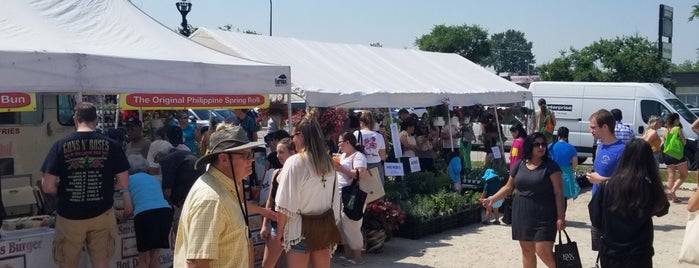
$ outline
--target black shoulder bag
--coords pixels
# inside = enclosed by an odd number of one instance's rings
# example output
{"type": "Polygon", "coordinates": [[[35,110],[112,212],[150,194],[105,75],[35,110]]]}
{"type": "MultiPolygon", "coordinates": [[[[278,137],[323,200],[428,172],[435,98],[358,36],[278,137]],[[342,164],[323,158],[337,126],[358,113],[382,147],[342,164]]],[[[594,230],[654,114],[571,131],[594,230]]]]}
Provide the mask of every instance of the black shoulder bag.
{"type": "Polygon", "coordinates": [[[351,185],[343,187],[342,190],[342,197],[343,211],[348,218],[355,221],[362,219],[364,212],[364,205],[368,194],[360,189],[358,177],[359,177],[359,172],[357,169],[356,174],[357,178],[354,178],[351,185]]]}

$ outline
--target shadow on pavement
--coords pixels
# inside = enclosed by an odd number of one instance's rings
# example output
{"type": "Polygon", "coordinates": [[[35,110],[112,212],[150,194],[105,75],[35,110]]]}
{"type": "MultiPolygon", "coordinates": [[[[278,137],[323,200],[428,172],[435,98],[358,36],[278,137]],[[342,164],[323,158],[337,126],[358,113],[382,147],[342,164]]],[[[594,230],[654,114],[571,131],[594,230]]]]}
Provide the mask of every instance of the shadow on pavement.
{"type": "MultiPolygon", "coordinates": [[[[409,268],[426,267],[433,267],[431,266],[422,265],[411,263],[405,263],[403,260],[413,259],[413,263],[415,258],[440,258],[443,256],[431,256],[427,250],[442,247],[451,247],[455,245],[449,241],[455,237],[470,234],[481,233],[480,228],[485,227],[479,223],[474,223],[466,226],[423,237],[415,240],[397,237],[393,237],[390,241],[386,242],[381,253],[374,254],[363,252],[365,262],[361,267],[379,267],[383,268],[392,267],[405,267],[409,268]]],[[[340,265],[333,263],[332,267],[340,267],[340,265]]],[[[342,253],[336,253],[335,257],[339,256],[342,253]]]]}

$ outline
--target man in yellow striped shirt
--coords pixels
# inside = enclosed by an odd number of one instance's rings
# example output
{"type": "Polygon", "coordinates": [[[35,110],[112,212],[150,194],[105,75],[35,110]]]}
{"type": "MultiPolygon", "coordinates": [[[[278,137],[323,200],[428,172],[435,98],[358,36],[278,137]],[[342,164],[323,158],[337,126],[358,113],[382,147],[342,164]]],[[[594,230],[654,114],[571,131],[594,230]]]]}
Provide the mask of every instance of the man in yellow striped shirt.
{"type": "Polygon", "coordinates": [[[195,169],[209,163],[209,168],[193,185],[184,203],[178,229],[175,247],[174,267],[251,267],[252,259],[249,229],[246,224],[247,210],[244,204],[242,181],[252,173],[252,163],[254,159],[251,149],[264,144],[260,142],[250,142],[244,130],[237,126],[226,126],[211,134],[208,152],[195,162],[195,169]]]}

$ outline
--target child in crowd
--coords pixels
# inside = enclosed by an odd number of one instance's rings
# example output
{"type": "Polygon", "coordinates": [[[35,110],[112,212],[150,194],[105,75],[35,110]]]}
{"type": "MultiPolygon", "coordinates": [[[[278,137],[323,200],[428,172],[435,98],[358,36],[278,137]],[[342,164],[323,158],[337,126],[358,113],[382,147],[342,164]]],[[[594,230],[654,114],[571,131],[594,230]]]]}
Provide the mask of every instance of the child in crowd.
{"type": "MultiPolygon", "coordinates": [[[[496,193],[503,187],[503,183],[493,169],[487,169],[484,174],[482,178],[485,181],[484,188],[481,198],[482,199],[488,198],[496,193]]],[[[492,214],[494,213],[494,221],[491,223],[499,226],[500,222],[499,207],[501,207],[503,203],[503,200],[500,200],[493,203],[491,207],[486,207],[486,211],[485,220],[482,221],[482,224],[487,225],[491,224],[490,219],[492,214]]]]}
{"type": "Polygon", "coordinates": [[[454,188],[457,192],[461,192],[462,187],[461,182],[462,161],[459,155],[458,151],[452,151],[447,155],[448,163],[448,173],[453,184],[454,188]]]}

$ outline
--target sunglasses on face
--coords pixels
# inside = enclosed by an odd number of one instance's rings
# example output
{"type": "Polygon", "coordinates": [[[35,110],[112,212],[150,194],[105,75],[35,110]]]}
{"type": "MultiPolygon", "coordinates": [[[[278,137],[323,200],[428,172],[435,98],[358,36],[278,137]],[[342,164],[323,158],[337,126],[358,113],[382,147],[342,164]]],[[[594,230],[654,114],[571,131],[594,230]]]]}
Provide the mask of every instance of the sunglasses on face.
{"type": "Polygon", "coordinates": [[[249,151],[247,152],[231,152],[230,154],[236,155],[240,155],[244,160],[249,160],[253,158],[253,153],[249,151]]]}
{"type": "Polygon", "coordinates": [[[544,142],[534,142],[531,144],[535,147],[547,148],[546,147],[547,144],[544,142]]]}

